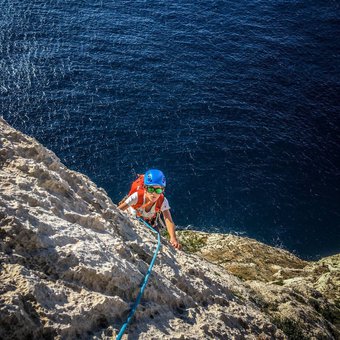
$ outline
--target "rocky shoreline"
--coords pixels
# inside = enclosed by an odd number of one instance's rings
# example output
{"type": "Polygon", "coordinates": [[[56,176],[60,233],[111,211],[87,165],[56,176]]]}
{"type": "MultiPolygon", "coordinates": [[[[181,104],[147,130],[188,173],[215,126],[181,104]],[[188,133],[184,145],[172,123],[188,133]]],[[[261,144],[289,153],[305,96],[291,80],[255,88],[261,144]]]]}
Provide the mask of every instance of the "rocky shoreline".
{"type": "MultiPolygon", "coordinates": [[[[33,139],[14,129],[0,117],[0,339],[74,339],[113,339],[124,322],[151,260],[156,244],[155,235],[136,220],[130,219],[116,207],[103,189],[99,188],[87,177],[65,167],[55,155],[33,139]]],[[[175,251],[164,238],[161,250],[141,303],[125,337],[131,339],[336,339],[340,338],[339,323],[339,292],[340,254],[314,262],[306,262],[285,251],[267,246],[254,240],[230,235],[183,232],[179,232],[185,251],[175,251]]]]}

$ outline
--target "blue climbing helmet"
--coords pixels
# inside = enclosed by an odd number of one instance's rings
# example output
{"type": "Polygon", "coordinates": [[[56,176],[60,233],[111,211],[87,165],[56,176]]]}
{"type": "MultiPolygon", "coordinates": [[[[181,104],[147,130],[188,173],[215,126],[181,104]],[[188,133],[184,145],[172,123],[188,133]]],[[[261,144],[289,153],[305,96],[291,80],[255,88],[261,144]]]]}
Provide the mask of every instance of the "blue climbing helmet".
{"type": "Polygon", "coordinates": [[[148,186],[157,185],[164,187],[166,187],[166,179],[162,171],[155,169],[151,169],[147,171],[144,176],[144,185],[148,186]]]}

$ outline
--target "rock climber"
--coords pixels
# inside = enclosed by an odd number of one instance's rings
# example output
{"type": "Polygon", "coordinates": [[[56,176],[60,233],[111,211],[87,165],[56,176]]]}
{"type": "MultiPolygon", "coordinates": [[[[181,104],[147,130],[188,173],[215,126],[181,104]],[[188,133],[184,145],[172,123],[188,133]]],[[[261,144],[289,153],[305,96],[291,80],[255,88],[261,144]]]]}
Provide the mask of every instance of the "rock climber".
{"type": "Polygon", "coordinates": [[[164,191],[166,186],[166,179],[162,171],[155,169],[149,169],[144,175],[140,175],[132,184],[129,194],[120,202],[118,208],[124,211],[126,210],[130,215],[141,217],[158,231],[158,225],[163,218],[170,237],[170,242],[174,248],[181,249],[181,246],[176,237],[175,226],[171,216],[169,203],[164,195],[164,191]]]}

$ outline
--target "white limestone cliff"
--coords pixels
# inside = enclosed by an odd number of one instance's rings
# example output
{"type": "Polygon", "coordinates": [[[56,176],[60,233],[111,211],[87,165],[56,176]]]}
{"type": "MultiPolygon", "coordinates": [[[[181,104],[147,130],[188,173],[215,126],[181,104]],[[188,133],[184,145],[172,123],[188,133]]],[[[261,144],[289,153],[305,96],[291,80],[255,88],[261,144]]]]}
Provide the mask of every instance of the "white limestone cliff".
{"type": "MultiPolygon", "coordinates": [[[[88,177],[70,170],[63,165],[53,152],[46,149],[34,139],[17,131],[0,118],[0,339],[75,339],[112,339],[122,326],[139,291],[139,287],[146,273],[157,242],[154,234],[138,221],[130,219],[117,209],[103,189],[97,187],[88,177]]],[[[220,266],[193,254],[174,250],[165,239],[140,305],[131,324],[127,330],[125,338],[134,339],[284,339],[288,336],[254,298],[256,286],[250,286],[220,266]]],[[[337,329],[331,324],[326,326],[321,322],[317,326],[327,338],[334,338],[337,329]]]]}

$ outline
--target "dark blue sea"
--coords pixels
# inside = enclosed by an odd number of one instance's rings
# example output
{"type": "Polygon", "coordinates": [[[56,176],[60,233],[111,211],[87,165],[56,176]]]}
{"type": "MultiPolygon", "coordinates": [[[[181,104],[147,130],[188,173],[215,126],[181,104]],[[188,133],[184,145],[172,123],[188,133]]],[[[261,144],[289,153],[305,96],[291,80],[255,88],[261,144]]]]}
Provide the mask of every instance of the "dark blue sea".
{"type": "Polygon", "coordinates": [[[1,115],[16,128],[34,137],[57,154],[68,167],[86,174],[98,185],[105,189],[114,202],[118,202],[127,192],[135,175],[153,167],[163,169],[168,181],[167,194],[177,227],[208,231],[239,234],[287,249],[306,259],[313,259],[340,252],[340,6],[338,1],[228,0],[224,1],[198,0],[149,1],[95,0],[0,0],[0,91],[1,115]]]}

